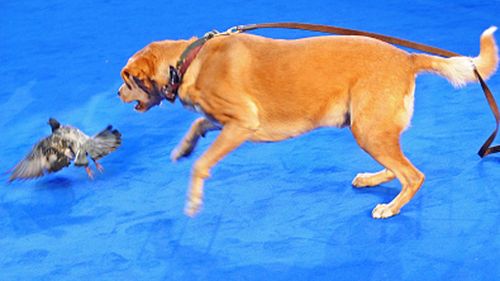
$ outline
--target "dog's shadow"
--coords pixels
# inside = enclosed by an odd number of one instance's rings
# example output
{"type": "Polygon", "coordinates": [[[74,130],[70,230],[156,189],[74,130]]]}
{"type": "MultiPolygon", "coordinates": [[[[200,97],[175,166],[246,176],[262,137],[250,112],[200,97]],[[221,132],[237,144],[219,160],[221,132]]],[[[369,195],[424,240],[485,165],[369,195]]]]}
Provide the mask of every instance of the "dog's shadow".
{"type": "Polygon", "coordinates": [[[371,187],[352,187],[356,193],[364,194],[368,194],[377,196],[379,198],[380,202],[389,202],[395,198],[400,192],[401,190],[402,189],[393,185],[381,184],[383,185],[379,185],[371,187]]]}

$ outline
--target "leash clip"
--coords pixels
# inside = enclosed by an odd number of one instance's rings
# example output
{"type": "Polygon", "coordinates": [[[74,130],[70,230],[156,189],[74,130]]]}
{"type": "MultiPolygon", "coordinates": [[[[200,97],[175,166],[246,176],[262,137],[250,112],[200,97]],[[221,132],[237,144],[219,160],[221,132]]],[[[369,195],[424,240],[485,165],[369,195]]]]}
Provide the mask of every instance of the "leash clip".
{"type": "Polygon", "coordinates": [[[228,35],[239,33],[243,32],[242,31],[240,27],[242,26],[240,25],[236,26],[234,26],[228,29],[224,32],[222,33],[228,35]]]}
{"type": "Polygon", "coordinates": [[[210,31],[205,33],[203,37],[201,37],[205,39],[208,40],[212,38],[221,34],[218,30],[214,29],[210,31]]]}

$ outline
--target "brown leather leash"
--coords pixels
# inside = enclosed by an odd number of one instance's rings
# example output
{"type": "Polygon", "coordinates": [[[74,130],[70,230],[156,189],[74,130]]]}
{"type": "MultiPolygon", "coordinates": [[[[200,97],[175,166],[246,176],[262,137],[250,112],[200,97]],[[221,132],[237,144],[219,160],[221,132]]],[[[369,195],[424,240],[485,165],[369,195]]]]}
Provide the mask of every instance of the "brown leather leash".
{"type": "MultiPolygon", "coordinates": [[[[271,28],[295,29],[341,35],[353,35],[371,37],[388,43],[405,47],[435,55],[446,57],[463,56],[450,51],[419,43],[390,36],[369,32],[332,26],[315,24],[288,22],[279,22],[277,23],[268,23],[241,25],[233,27],[222,33],[215,31],[210,32],[190,45],[183,53],[177,64],[176,68],[171,67],[170,74],[171,79],[175,76],[175,85],[171,82],[167,86],[165,94],[172,103],[175,100],[177,88],[179,87],[183,75],[194,58],[204,44],[210,39],[219,36],[232,35],[230,34],[245,32],[258,29],[271,28]]],[[[490,108],[496,120],[496,128],[479,150],[478,155],[482,158],[490,154],[500,152],[500,145],[495,146],[491,146],[498,132],[500,124],[500,113],[493,95],[484,80],[479,73],[474,64],[474,73],[479,81],[490,108]]]]}
{"type": "Polygon", "coordinates": [[[500,152],[500,145],[492,146],[491,145],[494,140],[495,139],[499,129],[500,119],[500,115],[498,107],[493,95],[485,82],[478,72],[476,67],[474,65],[474,71],[476,76],[480,82],[482,88],[491,110],[495,118],[496,122],[496,128],[481,147],[479,151],[478,150],[478,155],[482,158],[490,154],[500,152]]]}

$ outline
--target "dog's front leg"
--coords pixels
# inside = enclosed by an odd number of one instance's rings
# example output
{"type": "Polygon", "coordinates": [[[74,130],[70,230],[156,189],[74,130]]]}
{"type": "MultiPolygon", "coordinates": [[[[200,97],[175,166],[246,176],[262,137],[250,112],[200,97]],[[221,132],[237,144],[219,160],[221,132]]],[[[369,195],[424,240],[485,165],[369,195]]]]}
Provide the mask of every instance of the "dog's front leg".
{"type": "Polygon", "coordinates": [[[189,130],[186,134],[181,141],[171,153],[170,157],[174,162],[183,157],[189,156],[194,149],[200,137],[205,135],[207,132],[219,129],[215,124],[206,118],[200,117],[193,122],[189,130]]]}
{"type": "Polygon", "coordinates": [[[228,124],[223,127],[221,132],[214,142],[209,148],[195,163],[192,170],[191,180],[185,211],[188,216],[194,216],[199,210],[202,204],[204,180],[210,175],[210,169],[225,156],[244,142],[253,134],[254,130],[245,128],[236,124],[228,124]]]}

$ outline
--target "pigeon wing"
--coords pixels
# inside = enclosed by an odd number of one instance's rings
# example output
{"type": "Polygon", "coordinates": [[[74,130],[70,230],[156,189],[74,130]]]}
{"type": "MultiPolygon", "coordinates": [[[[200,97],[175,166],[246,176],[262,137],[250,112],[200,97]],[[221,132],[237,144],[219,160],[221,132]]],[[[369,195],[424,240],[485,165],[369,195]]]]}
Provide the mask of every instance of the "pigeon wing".
{"type": "Polygon", "coordinates": [[[68,146],[65,146],[65,141],[59,138],[54,137],[54,134],[38,142],[23,160],[22,160],[15,166],[9,179],[11,181],[18,179],[31,179],[40,177],[47,173],[56,172],[69,165],[71,161],[71,153],[68,153],[68,146]]]}
{"type": "Polygon", "coordinates": [[[26,157],[22,160],[15,166],[9,179],[11,181],[18,179],[27,179],[36,178],[40,177],[44,175],[44,171],[48,169],[48,164],[45,158],[42,153],[42,146],[46,140],[46,138],[33,147],[33,148],[26,156],[26,157]]]}

